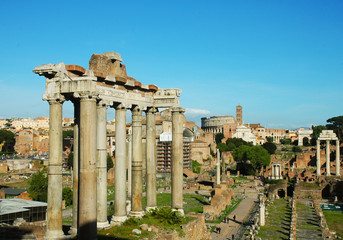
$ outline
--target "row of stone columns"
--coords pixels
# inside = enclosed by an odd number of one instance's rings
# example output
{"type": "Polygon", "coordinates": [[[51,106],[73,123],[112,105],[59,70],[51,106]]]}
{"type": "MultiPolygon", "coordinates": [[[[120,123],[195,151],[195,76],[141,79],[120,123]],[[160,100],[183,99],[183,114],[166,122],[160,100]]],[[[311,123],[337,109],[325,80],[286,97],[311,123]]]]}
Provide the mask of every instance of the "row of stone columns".
{"type": "MultiPolygon", "coordinates": [[[[104,227],[109,226],[107,219],[107,163],[106,140],[106,117],[107,104],[101,101],[97,103],[96,99],[89,93],[74,100],[75,115],[74,132],[73,193],[73,221],[70,234],[79,234],[79,239],[96,239],[97,227],[104,227]]],[[[142,208],[142,110],[137,106],[132,107],[132,139],[129,151],[129,161],[132,153],[132,181],[129,190],[131,194],[131,212],[127,214],[126,204],[126,107],[119,103],[115,108],[116,114],[116,146],[114,200],[114,214],[110,223],[123,222],[128,216],[142,216],[144,212],[142,208]]],[[[50,106],[50,120],[49,139],[50,149],[49,153],[47,231],[44,239],[63,239],[62,222],[62,106],[64,99],[61,95],[58,99],[48,99],[50,106]]],[[[173,127],[172,158],[172,208],[182,212],[183,166],[183,108],[172,108],[173,127]]],[[[147,160],[146,164],[147,174],[147,210],[156,207],[156,153],[155,110],[152,106],[146,110],[147,126],[147,160]]]]}
{"type": "Polygon", "coordinates": [[[282,179],[281,172],[281,165],[279,164],[273,164],[272,167],[272,174],[271,179],[282,179]]]}
{"type": "MultiPolygon", "coordinates": [[[[330,140],[326,140],[326,176],[331,176],[330,167],[330,140]]],[[[340,176],[340,144],[339,140],[336,140],[336,176],[340,176]]],[[[317,172],[317,176],[320,176],[321,174],[320,152],[320,140],[318,138],[316,146],[317,154],[316,153],[317,158],[316,167],[317,167],[316,172],[317,172]]]]}

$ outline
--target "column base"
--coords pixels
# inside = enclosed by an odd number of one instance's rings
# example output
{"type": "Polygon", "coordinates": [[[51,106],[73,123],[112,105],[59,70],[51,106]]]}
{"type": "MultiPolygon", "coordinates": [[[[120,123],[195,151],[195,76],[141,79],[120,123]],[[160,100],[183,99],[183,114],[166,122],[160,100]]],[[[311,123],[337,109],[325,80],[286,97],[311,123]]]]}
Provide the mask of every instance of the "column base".
{"type": "Polygon", "coordinates": [[[331,174],[329,173],[327,173],[326,176],[331,176],[331,174]]]}
{"type": "Polygon", "coordinates": [[[115,216],[113,215],[111,219],[111,223],[110,224],[111,226],[119,224],[123,222],[127,219],[127,216],[115,216]]]}
{"type": "Polygon", "coordinates": [[[106,222],[97,222],[97,229],[102,229],[111,227],[110,226],[110,225],[108,221],[104,221],[106,222]]]}
{"type": "Polygon", "coordinates": [[[147,212],[151,210],[157,209],[157,207],[146,207],[145,210],[147,212]]]}
{"type": "Polygon", "coordinates": [[[144,216],[144,211],[130,211],[129,216],[131,217],[135,217],[140,218],[144,216]]]}
{"type": "Polygon", "coordinates": [[[184,215],[184,210],[182,209],[172,209],[173,211],[177,211],[181,214],[184,215]]]}
{"type": "Polygon", "coordinates": [[[77,228],[74,228],[72,226],[68,232],[71,236],[76,236],[77,234],[77,228]]]}
{"type": "Polygon", "coordinates": [[[63,232],[62,230],[47,230],[47,231],[44,237],[43,236],[43,240],[62,240],[66,239],[66,237],[63,232]]]}
{"type": "Polygon", "coordinates": [[[126,200],[126,211],[128,214],[131,210],[131,200],[126,200]]]}

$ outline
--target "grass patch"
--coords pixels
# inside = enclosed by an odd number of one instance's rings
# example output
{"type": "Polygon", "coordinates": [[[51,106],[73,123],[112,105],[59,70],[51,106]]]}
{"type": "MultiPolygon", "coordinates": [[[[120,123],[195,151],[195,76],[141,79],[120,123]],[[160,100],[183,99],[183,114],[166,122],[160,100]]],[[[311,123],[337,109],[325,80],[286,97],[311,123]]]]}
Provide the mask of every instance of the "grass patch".
{"type": "Polygon", "coordinates": [[[343,238],[343,223],[342,225],[343,219],[343,212],[337,211],[331,211],[323,210],[326,220],[330,230],[332,231],[336,231],[337,235],[342,238],[343,238]]]}
{"type": "Polygon", "coordinates": [[[181,225],[187,223],[194,219],[187,217],[183,216],[178,212],[174,211],[169,207],[165,207],[158,209],[149,211],[142,219],[134,218],[130,218],[123,223],[122,225],[113,227],[109,229],[98,231],[98,239],[108,239],[111,237],[122,239],[127,239],[152,238],[155,233],[147,231],[143,231],[139,236],[131,231],[134,229],[139,229],[139,226],[143,224],[148,224],[149,226],[153,226],[157,227],[161,231],[165,231],[170,232],[174,230],[178,232],[179,236],[184,236],[184,233],[181,228],[181,225]]]}

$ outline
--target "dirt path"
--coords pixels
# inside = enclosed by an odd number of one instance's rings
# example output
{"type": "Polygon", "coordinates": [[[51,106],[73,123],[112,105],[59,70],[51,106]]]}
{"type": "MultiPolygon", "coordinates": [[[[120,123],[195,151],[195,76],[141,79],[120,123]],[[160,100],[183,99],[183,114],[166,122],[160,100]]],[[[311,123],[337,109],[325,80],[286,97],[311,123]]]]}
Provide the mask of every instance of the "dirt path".
{"type": "MultiPolygon", "coordinates": [[[[210,237],[214,240],[232,239],[232,235],[237,235],[237,234],[243,223],[245,218],[249,216],[250,212],[258,198],[258,189],[255,188],[255,182],[249,182],[243,186],[235,189],[235,195],[238,196],[245,192],[245,196],[246,196],[229,216],[229,223],[222,223],[216,225],[221,228],[220,234],[213,232],[210,237]],[[234,216],[236,216],[236,221],[233,220],[234,216]]],[[[257,184],[260,182],[256,182],[257,184]]]]}

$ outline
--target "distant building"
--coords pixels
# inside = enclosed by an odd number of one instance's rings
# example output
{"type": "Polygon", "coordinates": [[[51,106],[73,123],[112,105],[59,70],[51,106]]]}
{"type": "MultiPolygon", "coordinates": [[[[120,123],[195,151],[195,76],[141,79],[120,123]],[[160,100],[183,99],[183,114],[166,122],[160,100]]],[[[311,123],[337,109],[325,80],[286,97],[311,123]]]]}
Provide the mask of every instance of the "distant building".
{"type": "MultiPolygon", "coordinates": [[[[172,155],[172,132],[165,132],[160,135],[159,140],[157,144],[157,171],[160,173],[170,173],[171,171],[172,155]]],[[[191,167],[191,143],[194,139],[192,131],[191,132],[189,128],[185,128],[183,131],[183,160],[184,168],[190,169],[191,167]]]]}
{"type": "Polygon", "coordinates": [[[236,127],[236,132],[233,136],[233,138],[240,138],[247,142],[250,142],[254,144],[252,145],[256,145],[256,137],[252,132],[250,127],[244,125],[240,125],[236,127]]]}
{"type": "Polygon", "coordinates": [[[0,223],[4,223],[11,224],[18,218],[23,218],[26,222],[43,221],[46,219],[46,215],[47,203],[44,202],[32,201],[21,199],[0,199],[0,223]]]}

